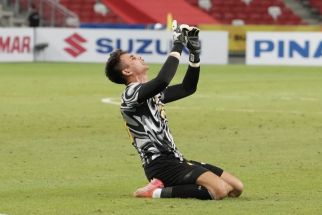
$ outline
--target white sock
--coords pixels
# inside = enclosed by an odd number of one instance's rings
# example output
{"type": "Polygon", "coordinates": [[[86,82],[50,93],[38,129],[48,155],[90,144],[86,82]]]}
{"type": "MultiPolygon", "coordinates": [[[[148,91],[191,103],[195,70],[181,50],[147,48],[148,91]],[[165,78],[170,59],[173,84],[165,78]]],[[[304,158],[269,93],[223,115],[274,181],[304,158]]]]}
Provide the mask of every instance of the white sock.
{"type": "Polygon", "coordinates": [[[154,190],[152,194],[152,198],[160,198],[161,197],[161,193],[162,189],[160,188],[158,188],[154,190]]]}

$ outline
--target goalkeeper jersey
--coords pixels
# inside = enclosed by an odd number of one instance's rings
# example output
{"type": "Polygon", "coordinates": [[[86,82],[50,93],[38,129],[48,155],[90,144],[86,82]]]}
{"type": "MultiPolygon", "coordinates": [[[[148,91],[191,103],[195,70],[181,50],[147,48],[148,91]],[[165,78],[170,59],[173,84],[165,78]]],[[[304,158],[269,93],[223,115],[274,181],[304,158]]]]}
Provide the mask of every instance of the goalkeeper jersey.
{"type": "Polygon", "coordinates": [[[163,92],[156,95],[141,102],[138,102],[138,93],[142,84],[140,83],[131,83],[126,88],[122,95],[121,108],[121,112],[132,139],[133,139],[133,144],[141,158],[143,165],[147,164],[161,155],[167,154],[171,154],[182,160],[183,158],[181,153],[177,149],[169,129],[164,107],[163,98],[163,92]]]}

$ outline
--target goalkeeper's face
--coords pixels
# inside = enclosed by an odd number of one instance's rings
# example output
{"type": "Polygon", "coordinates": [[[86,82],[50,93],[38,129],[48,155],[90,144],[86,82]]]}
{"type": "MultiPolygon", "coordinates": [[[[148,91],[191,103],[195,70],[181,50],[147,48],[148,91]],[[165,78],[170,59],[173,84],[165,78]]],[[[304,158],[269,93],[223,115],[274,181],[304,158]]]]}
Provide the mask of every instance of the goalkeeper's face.
{"type": "Polygon", "coordinates": [[[123,68],[122,73],[126,78],[134,78],[138,80],[142,80],[147,78],[148,65],[145,63],[143,58],[137,55],[133,54],[126,53],[126,54],[121,55],[120,59],[123,68]]]}

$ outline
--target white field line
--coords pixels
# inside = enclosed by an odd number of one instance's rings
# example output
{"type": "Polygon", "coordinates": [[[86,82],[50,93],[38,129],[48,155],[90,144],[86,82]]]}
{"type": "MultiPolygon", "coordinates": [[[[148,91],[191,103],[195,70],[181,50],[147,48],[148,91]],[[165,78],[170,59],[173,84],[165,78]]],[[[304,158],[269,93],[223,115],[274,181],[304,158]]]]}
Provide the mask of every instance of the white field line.
{"type": "MultiPolygon", "coordinates": [[[[278,110],[258,109],[243,109],[225,108],[214,108],[213,111],[220,112],[235,112],[254,113],[273,113],[292,114],[298,114],[296,115],[305,114],[321,114],[322,116],[322,111],[308,111],[288,110],[278,110]]],[[[196,110],[200,110],[202,108],[200,107],[192,107],[182,106],[170,105],[166,107],[166,109],[181,110],[188,109],[192,110],[192,109],[196,110]]],[[[109,97],[101,99],[102,103],[107,104],[120,106],[120,102],[117,102],[118,98],[107,98],[109,97]]]]}
{"type": "MultiPolygon", "coordinates": [[[[257,109],[238,109],[218,108],[214,108],[213,111],[216,112],[230,112],[249,113],[270,113],[293,114],[299,115],[306,114],[313,114],[322,115],[322,111],[306,111],[288,110],[290,111],[282,110],[275,110],[257,109]]],[[[181,106],[183,107],[177,106],[169,106],[165,108],[167,109],[179,110],[189,109],[192,110],[200,110],[203,108],[193,107],[189,107],[181,106]]]]}
{"type": "MultiPolygon", "coordinates": [[[[242,96],[238,95],[202,95],[198,94],[193,96],[196,98],[208,98],[225,99],[239,99],[237,100],[246,99],[261,98],[261,97],[249,95],[242,96]]],[[[309,97],[304,97],[290,96],[286,96],[280,95],[282,96],[278,96],[272,97],[272,99],[276,99],[289,101],[294,100],[294,101],[298,100],[307,101],[322,101],[322,99],[321,98],[309,97]]]]}
{"type": "Polygon", "coordinates": [[[120,102],[116,100],[120,100],[115,98],[111,98],[105,97],[107,98],[102,98],[101,101],[102,103],[107,104],[116,105],[120,106],[120,102]]]}

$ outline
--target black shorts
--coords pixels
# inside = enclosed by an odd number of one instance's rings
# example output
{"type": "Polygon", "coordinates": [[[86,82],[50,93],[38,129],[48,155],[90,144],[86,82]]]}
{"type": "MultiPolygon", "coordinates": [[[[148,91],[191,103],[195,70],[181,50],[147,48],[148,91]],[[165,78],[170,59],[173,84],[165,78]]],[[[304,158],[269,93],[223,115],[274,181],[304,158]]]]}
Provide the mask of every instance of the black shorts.
{"type": "Polygon", "coordinates": [[[202,163],[195,161],[186,161],[188,160],[181,161],[177,158],[171,155],[167,155],[163,156],[160,156],[144,167],[145,172],[146,176],[149,181],[156,178],[162,181],[166,187],[178,185],[189,184],[195,184],[198,177],[204,173],[210,171],[220,177],[223,173],[223,169],[209,164],[202,163]]]}

